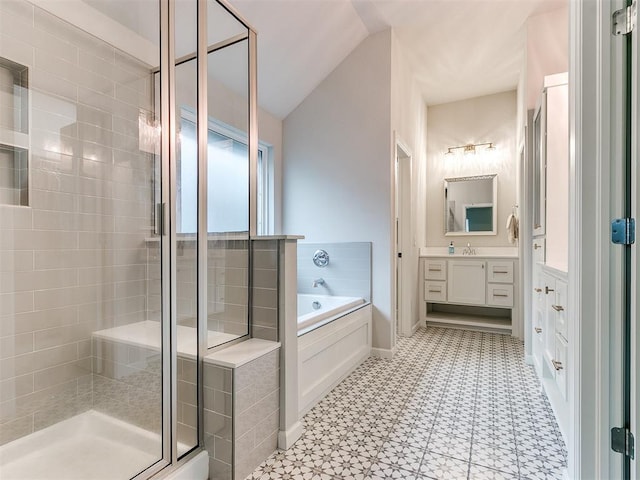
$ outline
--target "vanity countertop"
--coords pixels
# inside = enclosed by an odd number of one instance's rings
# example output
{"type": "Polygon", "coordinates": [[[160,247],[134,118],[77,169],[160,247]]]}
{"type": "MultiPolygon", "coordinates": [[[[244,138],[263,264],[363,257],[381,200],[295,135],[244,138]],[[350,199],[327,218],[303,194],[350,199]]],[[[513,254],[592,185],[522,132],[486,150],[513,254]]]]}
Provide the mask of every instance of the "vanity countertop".
{"type": "Polygon", "coordinates": [[[448,254],[448,247],[421,247],[419,250],[419,257],[435,257],[458,258],[501,258],[518,259],[518,247],[474,247],[472,244],[471,248],[475,250],[475,255],[463,255],[463,250],[467,247],[463,246],[455,246],[455,253],[452,255],[448,254]]]}

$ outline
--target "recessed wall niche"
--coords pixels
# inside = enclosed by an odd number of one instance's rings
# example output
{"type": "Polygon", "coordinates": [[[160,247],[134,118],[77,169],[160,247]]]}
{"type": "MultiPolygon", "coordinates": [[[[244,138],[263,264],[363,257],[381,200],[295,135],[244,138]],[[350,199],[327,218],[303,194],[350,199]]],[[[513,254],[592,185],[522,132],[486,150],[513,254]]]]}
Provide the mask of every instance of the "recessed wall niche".
{"type": "Polygon", "coordinates": [[[24,206],[29,206],[29,103],[28,80],[28,67],[0,57],[0,204],[24,206]]]}

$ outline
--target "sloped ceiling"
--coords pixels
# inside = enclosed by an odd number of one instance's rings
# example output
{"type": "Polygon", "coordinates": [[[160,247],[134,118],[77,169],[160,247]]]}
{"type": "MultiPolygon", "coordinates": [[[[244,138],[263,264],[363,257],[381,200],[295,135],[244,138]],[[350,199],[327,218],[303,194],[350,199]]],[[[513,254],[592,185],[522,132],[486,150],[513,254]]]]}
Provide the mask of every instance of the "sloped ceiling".
{"type": "Polygon", "coordinates": [[[369,34],[391,27],[410,60],[427,104],[438,104],[508,90],[516,87],[524,55],[526,20],[530,16],[566,6],[568,0],[231,0],[232,5],[258,32],[258,74],[259,101],[262,107],[283,119],[369,34]]]}
{"type": "MultiPolygon", "coordinates": [[[[232,6],[258,33],[258,85],[260,106],[280,118],[285,118],[367,35],[391,27],[411,63],[425,100],[429,104],[439,104],[508,90],[516,87],[524,56],[526,21],[531,16],[567,6],[569,0],[229,0],[232,6]]],[[[129,2],[121,0],[82,0],[87,4],[156,44],[158,39],[157,18],[149,15],[145,2],[129,2]]],[[[195,50],[195,0],[176,0],[180,37],[177,41],[179,54],[195,50]]],[[[235,22],[211,1],[212,22],[218,34],[229,33],[228,22],[235,22]]],[[[45,5],[50,0],[31,0],[45,5]]],[[[78,0],[57,0],[71,3],[78,0]]]]}

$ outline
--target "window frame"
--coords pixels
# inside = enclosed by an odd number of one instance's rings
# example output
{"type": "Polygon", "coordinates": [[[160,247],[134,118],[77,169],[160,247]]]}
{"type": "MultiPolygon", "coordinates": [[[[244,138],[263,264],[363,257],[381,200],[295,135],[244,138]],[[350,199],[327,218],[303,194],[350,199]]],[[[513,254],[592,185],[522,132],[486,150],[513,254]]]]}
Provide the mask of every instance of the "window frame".
{"type": "MultiPolygon", "coordinates": [[[[274,234],[275,214],[275,194],[274,190],[275,178],[273,154],[273,146],[259,139],[258,141],[257,190],[256,194],[257,216],[257,235],[270,235],[274,234]]],[[[248,138],[246,132],[212,117],[208,117],[208,133],[212,132],[243,144],[248,147],[248,138]]],[[[181,106],[180,122],[187,121],[197,127],[197,114],[191,107],[181,106]]],[[[180,218],[183,207],[177,202],[176,209],[177,218],[176,225],[180,225],[180,218]]],[[[193,232],[176,232],[181,235],[191,235],[193,232]]],[[[178,178],[177,190],[180,190],[180,179],[178,178]]],[[[249,203],[254,199],[249,198],[249,203]]]]}

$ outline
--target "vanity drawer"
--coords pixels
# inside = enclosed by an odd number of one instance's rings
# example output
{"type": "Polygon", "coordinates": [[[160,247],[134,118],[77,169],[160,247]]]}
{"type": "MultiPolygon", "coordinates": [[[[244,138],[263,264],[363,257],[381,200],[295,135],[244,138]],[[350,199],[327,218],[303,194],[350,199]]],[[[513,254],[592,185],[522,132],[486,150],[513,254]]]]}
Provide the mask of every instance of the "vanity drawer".
{"type": "Polygon", "coordinates": [[[425,281],[424,288],[424,297],[427,302],[446,302],[446,282],[442,281],[425,281]]]}
{"type": "Polygon", "coordinates": [[[487,305],[491,306],[508,307],[513,307],[513,285],[489,284],[487,286],[487,305]]]}
{"type": "Polygon", "coordinates": [[[498,283],[513,284],[514,274],[513,261],[497,261],[489,260],[487,263],[487,283],[498,283]]]}
{"type": "Polygon", "coordinates": [[[425,280],[439,280],[443,281],[446,280],[446,260],[436,260],[426,259],[424,262],[424,276],[425,280]]]}

